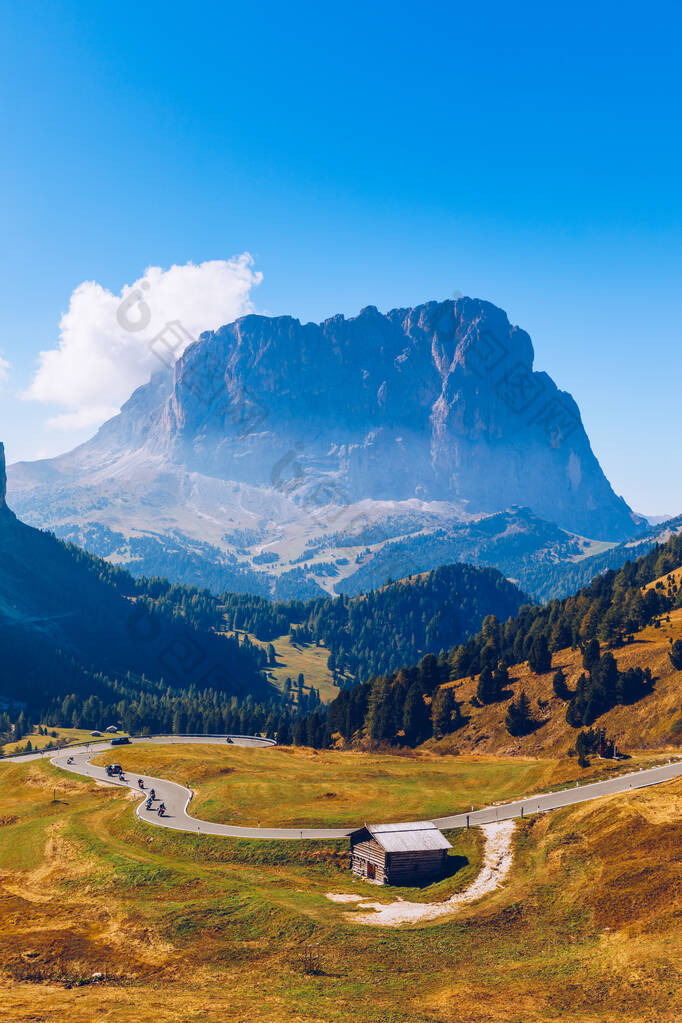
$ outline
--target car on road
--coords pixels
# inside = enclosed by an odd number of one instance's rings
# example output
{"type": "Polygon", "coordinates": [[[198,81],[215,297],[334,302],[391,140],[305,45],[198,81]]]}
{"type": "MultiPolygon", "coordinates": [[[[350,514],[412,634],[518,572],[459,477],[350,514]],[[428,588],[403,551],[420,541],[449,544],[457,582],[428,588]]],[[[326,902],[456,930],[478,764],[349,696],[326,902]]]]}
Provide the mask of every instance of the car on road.
{"type": "Polygon", "coordinates": [[[111,739],[111,745],[114,746],[122,745],[130,743],[130,739],[125,736],[116,737],[111,739]]]}
{"type": "Polygon", "coordinates": [[[116,775],[120,775],[124,772],[120,764],[111,764],[106,766],[106,772],[109,777],[116,775]]]}

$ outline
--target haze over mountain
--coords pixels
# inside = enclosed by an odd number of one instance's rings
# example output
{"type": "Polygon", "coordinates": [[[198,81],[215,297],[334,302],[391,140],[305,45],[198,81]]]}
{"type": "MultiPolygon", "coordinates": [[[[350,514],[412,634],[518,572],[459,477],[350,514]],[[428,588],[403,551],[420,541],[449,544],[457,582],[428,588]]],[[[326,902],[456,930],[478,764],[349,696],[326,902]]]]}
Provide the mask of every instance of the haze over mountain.
{"type": "Polygon", "coordinates": [[[461,537],[487,517],[505,513],[491,531],[490,543],[517,533],[521,514],[531,550],[555,559],[557,544],[573,557],[589,553],[591,541],[617,543],[647,525],[613,491],[591,449],[576,402],[544,373],[534,371],[531,338],[489,302],[464,298],[381,314],[372,306],[350,320],[338,315],[317,326],[288,317],[246,316],[214,332],[205,333],[172,365],[173,327],[155,343],[160,369],[88,443],[59,458],[10,467],[16,511],[32,524],[44,526],[140,573],[155,573],[219,589],[269,593],[278,597],[311,596],[323,589],[352,592],[456,559],[491,563],[477,534],[475,559],[461,537]],[[410,542],[386,559],[389,542],[408,538],[410,542]],[[444,537],[435,556],[429,538],[444,537]],[[559,534],[548,546],[547,530],[559,534]]]}

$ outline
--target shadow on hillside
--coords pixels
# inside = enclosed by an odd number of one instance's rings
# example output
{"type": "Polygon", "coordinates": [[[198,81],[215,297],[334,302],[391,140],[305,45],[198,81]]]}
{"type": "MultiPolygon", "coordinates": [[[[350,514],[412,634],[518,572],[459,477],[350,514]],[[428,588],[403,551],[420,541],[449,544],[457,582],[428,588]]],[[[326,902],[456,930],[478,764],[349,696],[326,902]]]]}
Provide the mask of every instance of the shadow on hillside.
{"type": "Polygon", "coordinates": [[[458,854],[446,856],[444,871],[435,878],[428,878],[421,881],[417,881],[405,886],[411,889],[424,890],[451,878],[469,865],[469,859],[465,856],[458,854]]]}

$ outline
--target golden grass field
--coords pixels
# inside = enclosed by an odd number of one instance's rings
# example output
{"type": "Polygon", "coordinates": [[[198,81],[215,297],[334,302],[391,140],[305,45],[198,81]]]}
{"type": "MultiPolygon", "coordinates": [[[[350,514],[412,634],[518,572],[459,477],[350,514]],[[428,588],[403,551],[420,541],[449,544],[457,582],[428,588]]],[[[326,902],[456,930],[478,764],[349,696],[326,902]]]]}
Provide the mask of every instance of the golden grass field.
{"type": "Polygon", "coordinates": [[[469,809],[558,787],[578,779],[582,781],[632,769],[637,757],[625,767],[615,762],[595,760],[591,769],[581,771],[575,758],[549,759],[444,756],[422,751],[399,755],[350,751],[320,751],[299,747],[255,749],[223,745],[178,744],[164,747],[138,745],[112,750],[94,757],[94,763],[120,762],[126,771],[150,774],[179,782],[195,792],[191,814],[222,823],[292,827],[342,827],[392,820],[432,819],[469,809]]]}
{"type": "MultiPolygon", "coordinates": [[[[347,1023],[667,1023],[682,1021],[682,780],[552,812],[518,823],[511,875],[497,892],[437,923],[398,929],[359,926],[326,892],[364,894],[374,901],[439,901],[467,886],[479,870],[483,848],[478,830],[451,833],[451,876],[423,889],[381,889],[354,878],[347,871],[347,842],[255,842],[182,834],[147,826],[134,817],[134,802],[121,790],[63,773],[45,761],[0,763],[0,1023],[347,1023]],[[303,972],[303,947],[320,943],[321,972],[313,977],[303,972]]],[[[512,739],[503,728],[507,702],[479,709],[470,703],[476,684],[468,679],[452,682],[469,723],[449,739],[408,754],[292,749],[255,750],[224,746],[123,747],[103,756],[128,766],[183,782],[197,791],[192,812],[221,821],[247,824],[324,825],[434,816],[602,775],[618,767],[595,759],[584,772],[565,754],[577,734],[565,723],[565,704],[551,696],[551,674],[537,678],[522,664],[511,671],[514,692],[524,687],[544,724],[528,738],[512,739]]],[[[655,691],[632,707],[617,707],[598,721],[633,755],[629,768],[668,756],[682,739],[681,673],[674,671],[668,657],[669,639],[682,636],[682,610],[614,654],[622,667],[639,664],[654,670],[655,691]]],[[[556,655],[572,687],[581,669],[578,653],[568,650],[556,655]]],[[[307,673],[291,652],[284,674],[307,673]]]]}
{"type": "MultiPolygon", "coordinates": [[[[120,1021],[127,1023],[223,1023],[229,1021],[332,1023],[354,1019],[364,1023],[544,1023],[558,1018],[580,1023],[677,1023],[682,1016],[682,862],[682,782],[628,794],[526,820],[517,832],[515,862],[508,882],[493,895],[440,923],[396,931],[354,925],[325,892],[368,892],[373,900],[392,901],[396,891],[366,886],[347,872],[346,843],[281,843],[249,842],[178,834],[148,827],[135,819],[131,800],[118,790],[64,774],[45,762],[0,765],[0,1022],[5,1023],[120,1021]],[[307,977],[301,963],[305,942],[320,942],[322,973],[307,977]],[[87,983],[95,971],[105,974],[102,983],[87,983]],[[50,801],[56,783],[59,803],[50,801]]],[[[452,835],[458,871],[447,881],[407,896],[434,901],[467,882],[478,869],[479,846],[475,830],[452,835]]],[[[406,758],[405,792],[414,785],[414,763],[406,758]]]]}

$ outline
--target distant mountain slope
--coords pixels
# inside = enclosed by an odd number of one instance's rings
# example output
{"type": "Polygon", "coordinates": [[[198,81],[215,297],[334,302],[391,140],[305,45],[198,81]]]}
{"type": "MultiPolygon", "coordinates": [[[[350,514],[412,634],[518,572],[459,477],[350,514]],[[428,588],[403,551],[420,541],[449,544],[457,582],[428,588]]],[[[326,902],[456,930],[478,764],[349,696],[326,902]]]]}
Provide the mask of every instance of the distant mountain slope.
{"type": "Polygon", "coordinates": [[[682,536],[674,535],[665,543],[616,571],[608,571],[570,597],[536,607],[523,607],[515,618],[505,623],[489,617],[478,634],[438,658],[429,654],[417,664],[342,693],[329,705],[326,735],[329,742],[338,732],[347,740],[366,739],[400,745],[416,745],[431,738],[449,736],[455,748],[496,751],[568,748],[580,728],[591,728],[595,723],[618,726],[617,739],[635,746],[665,742],[682,744],[682,594],[678,570],[682,568],[682,536]],[[523,708],[521,727],[509,723],[511,714],[518,713],[521,690],[534,701],[523,708]],[[554,684],[553,673],[561,667],[565,677],[554,684]]]}
{"type": "Polygon", "coordinates": [[[595,576],[608,570],[619,570],[626,562],[642,556],[682,531],[682,515],[655,525],[620,544],[609,546],[607,550],[595,553],[588,550],[578,559],[566,561],[557,560],[553,563],[547,563],[539,570],[534,567],[528,572],[521,572],[520,577],[533,595],[542,600],[569,595],[589,583],[595,576]]]}
{"type": "Polygon", "coordinates": [[[58,694],[111,690],[119,683],[139,692],[150,686],[206,687],[230,694],[264,694],[268,688],[261,673],[261,652],[239,647],[236,642],[212,631],[223,622],[215,600],[209,594],[175,588],[162,581],[139,585],[128,573],[21,523],[6,505],[4,448],[0,443],[0,699],[30,702],[34,706],[58,694]]]}
{"type": "Polygon", "coordinates": [[[152,570],[184,581],[282,597],[311,596],[320,591],[357,592],[453,560],[447,544],[435,545],[430,563],[401,558],[387,576],[384,546],[392,540],[455,528],[516,507],[575,536],[620,543],[645,525],[611,489],[592,451],[575,402],[544,373],[533,370],[534,351],[529,336],[489,302],[464,298],[381,314],[372,306],[350,320],[338,315],[316,326],[287,317],[247,316],[198,339],[170,369],[161,369],[90,442],[57,459],[11,467],[15,505],[27,522],[47,527],[143,574],[152,570]],[[372,539],[351,547],[326,540],[365,534],[372,539]]]}
{"type": "Polygon", "coordinates": [[[479,630],[486,615],[493,614],[503,621],[515,615],[528,598],[496,570],[456,564],[398,581],[359,597],[352,598],[320,599],[306,603],[272,604],[261,599],[230,595],[223,596],[227,620],[232,628],[246,630],[262,640],[271,640],[291,629],[296,642],[303,644],[322,642],[329,651],[329,666],[332,672],[364,680],[372,675],[390,671],[414,662],[426,653],[437,653],[465,640],[479,630]]]}
{"type": "Polygon", "coordinates": [[[457,523],[389,540],[370,557],[362,551],[356,558],[357,571],[337,585],[337,590],[351,595],[361,593],[383,585],[387,577],[397,577],[402,566],[412,566],[413,571],[428,571],[445,563],[465,562],[473,565],[495,567],[535,597],[537,587],[542,585],[547,573],[553,573],[575,558],[588,557],[595,545],[535,516],[530,509],[509,510],[463,523],[457,523]]]}

